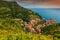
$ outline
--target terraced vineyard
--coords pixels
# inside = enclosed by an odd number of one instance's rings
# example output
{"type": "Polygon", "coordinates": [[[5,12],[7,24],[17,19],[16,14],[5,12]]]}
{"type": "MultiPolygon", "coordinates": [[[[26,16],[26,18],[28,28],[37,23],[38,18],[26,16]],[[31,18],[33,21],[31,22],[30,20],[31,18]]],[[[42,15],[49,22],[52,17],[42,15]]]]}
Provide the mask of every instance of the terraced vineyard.
{"type": "MultiPolygon", "coordinates": [[[[25,23],[29,23],[31,20],[36,18],[43,19],[43,18],[36,13],[28,9],[24,8],[20,6],[17,6],[19,5],[15,2],[12,2],[0,1],[0,40],[60,40],[60,24],[57,24],[51,25],[41,28],[43,32],[41,34],[37,33],[36,34],[34,33],[28,32],[28,30],[26,31],[27,30],[23,30],[24,24],[25,23]]],[[[43,24],[44,22],[45,21],[41,21],[40,24],[43,24]]],[[[38,25],[38,24],[37,23],[37,25],[38,25]]],[[[35,27],[35,26],[34,25],[34,27],[35,27]]]]}

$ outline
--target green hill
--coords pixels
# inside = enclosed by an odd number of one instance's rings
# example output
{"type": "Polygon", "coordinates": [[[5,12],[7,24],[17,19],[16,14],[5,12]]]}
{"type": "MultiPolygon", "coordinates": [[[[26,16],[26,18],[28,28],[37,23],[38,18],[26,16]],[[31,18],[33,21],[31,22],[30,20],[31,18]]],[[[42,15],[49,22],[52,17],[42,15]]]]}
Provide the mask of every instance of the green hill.
{"type": "MultiPolygon", "coordinates": [[[[42,34],[33,34],[31,32],[27,32],[23,30],[23,27],[24,25],[23,24],[26,22],[26,23],[29,23],[31,20],[36,19],[36,18],[43,19],[42,17],[38,15],[38,14],[28,9],[24,8],[18,5],[16,2],[6,2],[6,1],[0,1],[0,40],[57,40],[60,39],[59,37],[60,37],[59,31],[60,32],[60,24],[57,25],[50,25],[50,26],[47,26],[43,28],[42,29],[44,32],[42,34]],[[48,30],[52,28],[54,28],[52,30],[48,30]],[[52,32],[52,35],[49,34],[52,32]],[[48,34],[48,35],[45,35],[45,34],[48,34]],[[55,31],[56,30],[56,32],[55,31]],[[54,33],[56,33],[54,34],[54,33]],[[23,22],[22,22],[23,21],[23,22]],[[51,27],[50,27],[51,26],[51,27]],[[59,26],[59,27],[58,26],[59,26]],[[52,31],[53,31],[53,32],[52,31]],[[58,32],[58,33],[57,33],[58,32]]],[[[43,24],[44,23],[44,21],[42,21],[37,24],[38,25],[38,24],[43,24]]],[[[36,26],[36,25],[35,25],[36,26]]]]}
{"type": "Polygon", "coordinates": [[[25,21],[30,19],[31,17],[30,18],[31,15],[36,17],[40,17],[41,19],[41,16],[38,16],[38,14],[32,11],[27,9],[20,6],[15,2],[1,2],[0,0],[0,18],[4,18],[2,17],[7,18],[16,18],[25,20],[25,21]]]}

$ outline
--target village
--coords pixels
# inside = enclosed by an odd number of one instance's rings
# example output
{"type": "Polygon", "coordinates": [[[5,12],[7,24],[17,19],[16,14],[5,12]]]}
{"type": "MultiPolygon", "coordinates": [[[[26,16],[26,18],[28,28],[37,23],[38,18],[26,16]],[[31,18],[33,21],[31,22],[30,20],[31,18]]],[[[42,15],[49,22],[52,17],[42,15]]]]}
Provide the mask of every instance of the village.
{"type": "Polygon", "coordinates": [[[22,19],[21,21],[23,26],[23,30],[26,31],[30,32],[34,34],[39,33],[37,34],[41,34],[43,31],[40,29],[46,26],[52,25],[57,23],[56,22],[55,20],[47,20],[47,21],[44,19],[35,18],[35,19],[30,20],[28,23],[26,22],[23,23],[22,19]],[[43,22],[42,24],[40,23],[43,22]]]}

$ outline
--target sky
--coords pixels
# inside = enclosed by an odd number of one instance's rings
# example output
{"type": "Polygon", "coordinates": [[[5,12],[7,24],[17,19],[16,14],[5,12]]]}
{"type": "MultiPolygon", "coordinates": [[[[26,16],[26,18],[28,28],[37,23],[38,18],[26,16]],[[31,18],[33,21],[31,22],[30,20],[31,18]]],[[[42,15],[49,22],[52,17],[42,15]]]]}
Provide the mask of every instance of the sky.
{"type": "Polygon", "coordinates": [[[20,0],[16,2],[18,3],[18,4],[26,8],[28,8],[36,12],[44,18],[49,20],[50,19],[56,20],[56,21],[60,23],[60,0],[20,0]]]}
{"type": "MultiPolygon", "coordinates": [[[[27,8],[28,8],[36,12],[44,18],[47,19],[53,19],[57,21],[58,22],[60,22],[60,0],[15,0],[19,5],[24,7],[27,8]]],[[[11,0],[6,0],[9,1],[13,1],[11,0]]]]}
{"type": "Polygon", "coordinates": [[[20,5],[27,8],[60,8],[60,0],[16,0],[18,3],[20,5]]]}

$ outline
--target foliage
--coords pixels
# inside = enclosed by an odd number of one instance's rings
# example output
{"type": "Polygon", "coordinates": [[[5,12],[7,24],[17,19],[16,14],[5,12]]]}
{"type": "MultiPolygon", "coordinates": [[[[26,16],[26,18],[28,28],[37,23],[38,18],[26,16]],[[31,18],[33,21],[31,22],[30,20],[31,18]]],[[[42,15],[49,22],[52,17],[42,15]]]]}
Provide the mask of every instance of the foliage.
{"type": "MultiPolygon", "coordinates": [[[[17,5],[17,3],[16,2],[12,2],[0,1],[0,40],[59,40],[60,34],[60,24],[56,25],[53,25],[47,26],[43,28],[42,27],[43,33],[41,34],[35,34],[29,33],[24,31],[22,27],[24,26],[21,25],[21,21],[19,20],[12,20],[15,19],[20,19],[25,22],[28,22],[32,19],[37,18],[41,18],[39,19],[43,18],[36,13],[30,10],[17,5]],[[44,34],[49,34],[47,35],[44,34]],[[51,34],[53,35],[50,35],[51,34]]],[[[38,23],[42,24],[44,23],[44,21],[37,23],[40,24],[38,23]]]]}
{"type": "Polygon", "coordinates": [[[43,28],[42,27],[42,31],[46,34],[53,34],[56,28],[57,28],[56,24],[52,25],[50,25],[43,28]]]}

